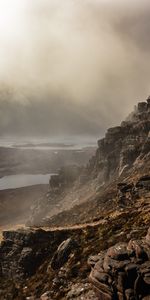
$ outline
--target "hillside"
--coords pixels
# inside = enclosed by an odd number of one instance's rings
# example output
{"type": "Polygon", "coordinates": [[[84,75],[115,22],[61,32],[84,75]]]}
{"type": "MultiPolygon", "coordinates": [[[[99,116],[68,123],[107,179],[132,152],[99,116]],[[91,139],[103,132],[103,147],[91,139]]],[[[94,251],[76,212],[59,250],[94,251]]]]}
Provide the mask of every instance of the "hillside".
{"type": "Polygon", "coordinates": [[[62,168],[57,176],[52,176],[47,197],[35,202],[31,215],[27,221],[28,227],[12,231],[4,231],[0,250],[1,254],[1,282],[0,299],[37,300],[71,299],[82,300],[135,300],[139,299],[148,300],[150,296],[150,175],[150,98],[145,102],[140,102],[127,119],[119,126],[108,129],[104,138],[98,141],[98,149],[85,168],[67,167],[62,168]]]}
{"type": "Polygon", "coordinates": [[[106,210],[109,208],[114,209],[114,202],[116,198],[116,186],[118,182],[124,181],[130,182],[138,180],[139,177],[144,175],[149,174],[150,160],[149,161],[150,151],[150,138],[149,134],[150,126],[150,99],[148,98],[147,102],[140,102],[134,110],[126,120],[122,122],[120,126],[108,129],[104,138],[98,141],[98,148],[95,154],[90,160],[86,167],[80,171],[79,176],[70,182],[63,171],[55,177],[55,183],[53,186],[53,177],[51,181],[49,197],[46,199],[42,199],[41,203],[35,203],[31,220],[31,225],[58,225],[82,223],[90,220],[93,218],[101,216],[101,212],[106,205],[106,210]]]}

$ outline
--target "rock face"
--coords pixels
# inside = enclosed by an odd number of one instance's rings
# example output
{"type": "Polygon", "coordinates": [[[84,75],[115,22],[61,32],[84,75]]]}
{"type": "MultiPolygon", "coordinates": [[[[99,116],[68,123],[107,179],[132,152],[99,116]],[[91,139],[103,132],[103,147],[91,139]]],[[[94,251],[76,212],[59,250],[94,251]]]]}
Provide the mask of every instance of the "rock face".
{"type": "Polygon", "coordinates": [[[81,171],[81,167],[80,167],[76,165],[68,165],[70,166],[65,166],[60,169],[58,175],[52,175],[49,182],[50,188],[50,190],[57,192],[55,191],[59,190],[59,191],[63,188],[70,186],[78,177],[81,171]]]}
{"type": "Polygon", "coordinates": [[[67,218],[67,213],[63,206],[62,215],[57,213],[55,218],[45,223],[40,222],[40,226],[46,226],[48,231],[33,228],[14,231],[4,231],[4,238],[0,247],[0,280],[4,285],[4,290],[0,287],[0,298],[5,299],[8,295],[9,284],[11,283],[11,295],[8,299],[58,300],[63,299],[90,300],[150,300],[150,229],[146,232],[150,224],[149,216],[150,210],[150,177],[149,173],[150,143],[150,98],[145,102],[139,103],[135,110],[122,125],[107,130],[106,137],[98,142],[98,149],[95,156],[91,159],[87,167],[81,173],[81,169],[69,167],[61,169],[58,175],[52,177],[50,181],[50,189],[45,200],[41,199],[35,204],[31,221],[29,225],[38,225],[39,219],[43,218],[53,206],[65,204],[68,210],[68,202],[73,202],[67,218]],[[141,161],[147,167],[141,172],[134,166],[139,165],[141,161]],[[83,197],[85,202],[76,205],[83,197]],[[99,254],[95,256],[93,254],[101,250],[99,254]],[[90,283],[87,281],[90,272],[90,283]],[[87,265],[87,258],[92,255],[89,259],[87,265]],[[96,290],[97,296],[92,288],[96,290]],[[66,223],[64,228],[64,219],[66,223]],[[146,238],[142,239],[145,234],[146,238]]]}
{"type": "Polygon", "coordinates": [[[69,256],[73,250],[73,249],[77,247],[77,243],[70,238],[66,240],[61,243],[58,248],[52,259],[51,263],[51,267],[55,270],[56,270],[62,267],[67,261],[69,257],[69,256]]]}
{"type": "MultiPolygon", "coordinates": [[[[95,197],[93,192],[97,193],[108,185],[114,180],[122,181],[126,177],[132,173],[138,167],[143,165],[150,152],[150,103],[148,98],[146,102],[140,102],[135,109],[125,121],[121,123],[121,125],[108,129],[104,138],[98,141],[98,148],[95,155],[90,160],[86,167],[82,168],[74,165],[61,168],[58,174],[51,177],[49,184],[50,189],[49,191],[49,195],[43,199],[36,201],[32,208],[30,220],[26,225],[43,225],[49,219],[53,217],[57,219],[58,214],[68,210],[76,205],[80,205],[81,201],[86,201],[89,196],[95,197]]],[[[122,192],[120,185],[120,198],[122,202],[127,198],[127,193],[122,192]]],[[[136,195],[136,188],[130,193],[129,191],[128,196],[134,200],[134,192],[136,195]]],[[[147,173],[147,170],[142,174],[147,173]]]]}
{"type": "Polygon", "coordinates": [[[40,229],[36,230],[26,229],[21,229],[17,231],[7,231],[3,232],[4,239],[1,244],[0,251],[0,255],[1,259],[0,263],[1,267],[1,276],[5,278],[12,278],[17,281],[21,281],[29,277],[35,273],[37,269],[43,262],[46,258],[52,256],[55,251],[57,247],[68,235],[64,232],[63,234],[58,232],[47,232],[40,229]]]}
{"type": "Polygon", "coordinates": [[[146,197],[149,198],[150,196],[150,177],[149,175],[145,175],[145,176],[140,177],[137,182],[133,183],[121,182],[117,184],[117,201],[119,206],[132,205],[133,205],[138,198],[146,197]]]}
{"type": "Polygon", "coordinates": [[[98,148],[94,157],[90,161],[87,168],[88,172],[92,173],[93,177],[97,177],[100,183],[106,182],[111,179],[114,175],[119,176],[123,174],[127,170],[131,168],[135,162],[137,158],[143,156],[150,151],[150,108],[149,97],[146,102],[139,102],[135,110],[129,117],[126,121],[122,122],[120,126],[109,128],[104,138],[98,141],[98,148]]]}
{"type": "Polygon", "coordinates": [[[67,165],[69,166],[61,167],[57,175],[52,175],[49,181],[49,192],[46,197],[40,198],[32,205],[31,210],[31,214],[26,224],[28,226],[39,225],[43,217],[45,217],[48,212],[51,208],[56,206],[56,202],[58,205],[58,199],[67,188],[71,187],[76,179],[78,178],[82,168],[80,166],[76,165],[67,165]]]}
{"type": "Polygon", "coordinates": [[[130,240],[129,243],[119,243],[111,247],[106,251],[99,254],[99,258],[98,256],[90,258],[88,261],[92,268],[90,275],[90,280],[97,291],[97,295],[100,300],[118,300],[128,300],[145,299],[149,299],[150,295],[150,227],[149,229],[146,238],[142,240],[130,240]]]}

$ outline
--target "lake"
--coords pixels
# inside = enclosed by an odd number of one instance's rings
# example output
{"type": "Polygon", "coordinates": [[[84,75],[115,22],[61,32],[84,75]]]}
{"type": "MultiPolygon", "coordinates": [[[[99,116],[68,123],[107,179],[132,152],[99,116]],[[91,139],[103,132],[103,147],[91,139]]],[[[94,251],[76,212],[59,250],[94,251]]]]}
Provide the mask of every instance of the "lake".
{"type": "Polygon", "coordinates": [[[39,139],[41,138],[30,138],[26,139],[16,138],[8,138],[0,137],[0,147],[10,148],[25,149],[47,150],[80,150],[86,147],[95,147],[96,145],[96,138],[94,137],[80,137],[66,138],[59,138],[59,142],[57,139],[47,138],[39,139]]]}
{"type": "Polygon", "coordinates": [[[0,190],[11,189],[19,188],[29,186],[41,184],[48,184],[49,182],[50,176],[54,174],[44,174],[46,175],[40,174],[20,174],[18,175],[13,175],[5,176],[1,178],[0,179],[0,190]]]}

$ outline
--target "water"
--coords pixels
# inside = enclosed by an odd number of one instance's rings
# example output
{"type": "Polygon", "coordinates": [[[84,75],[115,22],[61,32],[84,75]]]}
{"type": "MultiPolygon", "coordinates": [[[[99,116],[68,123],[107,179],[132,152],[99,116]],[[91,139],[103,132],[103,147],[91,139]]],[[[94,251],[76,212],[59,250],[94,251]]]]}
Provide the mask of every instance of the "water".
{"type": "Polygon", "coordinates": [[[85,147],[91,147],[96,146],[96,140],[98,140],[94,137],[83,137],[61,138],[57,139],[47,138],[28,138],[24,139],[18,138],[8,138],[0,137],[0,147],[14,148],[25,149],[47,150],[49,149],[56,150],[81,150],[85,147]]]}
{"type": "Polygon", "coordinates": [[[0,179],[0,190],[11,189],[19,188],[24,187],[41,184],[48,184],[49,182],[50,176],[53,174],[44,174],[46,175],[38,174],[34,174],[36,175],[30,174],[21,174],[17,175],[13,175],[5,176],[1,178],[0,179]]]}

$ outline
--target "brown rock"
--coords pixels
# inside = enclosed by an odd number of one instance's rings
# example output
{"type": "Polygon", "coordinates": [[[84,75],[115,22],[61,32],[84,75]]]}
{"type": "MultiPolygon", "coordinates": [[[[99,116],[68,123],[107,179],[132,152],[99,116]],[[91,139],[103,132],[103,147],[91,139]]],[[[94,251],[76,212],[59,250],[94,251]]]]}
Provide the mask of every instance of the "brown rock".
{"type": "Polygon", "coordinates": [[[97,262],[99,262],[99,265],[101,260],[102,262],[103,258],[104,257],[97,255],[93,256],[91,256],[88,258],[88,262],[87,262],[90,267],[94,267],[97,262]]]}
{"type": "MultiPolygon", "coordinates": [[[[119,243],[114,246],[109,248],[103,258],[100,254],[100,266],[98,261],[92,269],[90,276],[90,280],[94,286],[97,290],[97,294],[99,297],[99,299],[132,300],[149,299],[150,293],[150,259],[149,254],[150,248],[144,239],[142,240],[132,240],[127,244],[123,243],[119,243]],[[102,260],[103,262],[103,268],[102,265],[102,260]]],[[[148,233],[149,236],[149,230],[148,233]]]]}
{"type": "Polygon", "coordinates": [[[106,293],[103,291],[96,288],[95,289],[96,295],[97,295],[99,300],[113,300],[113,296],[111,293],[111,295],[107,293],[106,293]]]}
{"type": "Polygon", "coordinates": [[[141,241],[131,240],[130,240],[127,247],[129,251],[130,250],[136,251],[135,252],[136,258],[144,260],[147,260],[147,255],[144,249],[143,249],[141,241]]]}
{"type": "Polygon", "coordinates": [[[134,290],[132,289],[127,289],[126,291],[125,289],[125,294],[126,300],[135,300],[134,294],[134,290]]]}
{"type": "Polygon", "coordinates": [[[125,243],[119,243],[114,246],[109,248],[107,252],[107,255],[113,259],[118,260],[123,260],[128,259],[129,255],[128,257],[127,246],[127,244],[125,243]]]}
{"type": "Polygon", "coordinates": [[[113,290],[110,284],[108,285],[109,284],[105,284],[101,282],[100,281],[102,277],[98,272],[93,270],[91,273],[89,278],[90,282],[92,282],[97,289],[101,291],[102,291],[110,296],[112,296],[113,292],[113,290]]]}
{"type": "Polygon", "coordinates": [[[117,276],[117,285],[116,285],[119,292],[124,293],[124,291],[126,287],[127,280],[127,276],[125,272],[119,272],[117,276]]]}
{"type": "Polygon", "coordinates": [[[146,236],[146,242],[150,247],[150,229],[149,227],[148,232],[146,236]]]}
{"type": "Polygon", "coordinates": [[[75,241],[74,241],[70,238],[68,238],[68,239],[64,241],[60,244],[51,261],[51,265],[52,269],[56,270],[57,269],[61,268],[68,260],[69,256],[74,249],[76,249],[77,245],[75,241]]]}
{"type": "Polygon", "coordinates": [[[121,292],[117,292],[118,300],[125,300],[125,298],[123,294],[121,292]]]}

